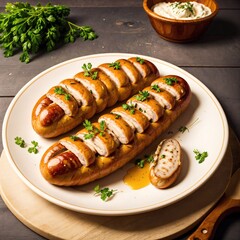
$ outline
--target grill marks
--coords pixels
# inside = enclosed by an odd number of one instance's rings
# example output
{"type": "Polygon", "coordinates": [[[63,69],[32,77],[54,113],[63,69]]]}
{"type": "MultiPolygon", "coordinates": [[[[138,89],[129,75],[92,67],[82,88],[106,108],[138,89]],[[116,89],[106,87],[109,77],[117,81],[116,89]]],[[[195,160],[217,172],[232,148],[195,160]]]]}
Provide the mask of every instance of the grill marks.
{"type": "MultiPolygon", "coordinates": [[[[93,163],[95,160],[96,155],[100,155],[104,157],[110,156],[117,150],[121,144],[126,145],[134,141],[135,134],[139,134],[144,133],[152,122],[156,122],[164,115],[165,109],[174,109],[175,102],[177,102],[177,97],[166,91],[161,90],[160,93],[164,92],[160,97],[155,94],[150,94],[144,99],[138,100],[136,95],[129,99],[126,104],[124,104],[120,107],[115,107],[112,111],[99,117],[98,122],[92,123],[92,128],[80,130],[76,135],[77,139],[65,138],[59,141],[66,148],[66,152],[71,152],[79,159],[80,165],[87,166],[93,163]],[[93,135],[89,138],[85,138],[88,133],[93,135]]],[[[185,94],[186,90],[181,85],[182,80],[184,80],[177,76],[178,82],[174,82],[175,88],[182,88],[184,92],[181,97],[185,94]]],[[[158,77],[151,85],[155,85],[162,80],[158,77]]],[[[151,91],[151,88],[147,87],[142,91],[151,91]]],[[[168,157],[168,152],[166,151],[163,153],[168,157]]],[[[61,153],[61,160],[65,154],[61,153]]],[[[173,152],[174,149],[170,149],[169,152],[173,152]]],[[[71,155],[72,160],[74,159],[71,155]]],[[[76,161],[71,160],[72,162],[76,161]]],[[[168,77],[166,76],[162,78],[168,77]]]]}

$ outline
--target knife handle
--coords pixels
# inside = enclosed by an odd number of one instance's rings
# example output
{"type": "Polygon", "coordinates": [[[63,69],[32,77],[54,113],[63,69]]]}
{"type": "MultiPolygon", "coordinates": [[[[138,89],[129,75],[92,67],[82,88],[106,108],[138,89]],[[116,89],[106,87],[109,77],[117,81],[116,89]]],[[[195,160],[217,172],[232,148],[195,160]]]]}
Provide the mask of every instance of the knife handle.
{"type": "Polygon", "coordinates": [[[240,210],[240,200],[223,197],[217,204],[215,207],[204,220],[201,224],[193,234],[189,236],[188,240],[208,240],[212,238],[216,229],[216,228],[223,218],[223,217],[232,212],[238,210],[240,210]]]}

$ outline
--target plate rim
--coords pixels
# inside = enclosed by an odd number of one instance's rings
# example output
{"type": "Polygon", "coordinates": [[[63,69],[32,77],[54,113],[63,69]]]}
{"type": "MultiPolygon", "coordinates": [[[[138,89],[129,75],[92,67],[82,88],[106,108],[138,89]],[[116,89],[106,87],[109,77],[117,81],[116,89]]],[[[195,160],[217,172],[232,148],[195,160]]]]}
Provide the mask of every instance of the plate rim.
{"type": "Polygon", "coordinates": [[[122,216],[126,215],[139,214],[145,212],[151,211],[173,204],[178,201],[179,201],[195,191],[206,182],[209,178],[215,171],[220,164],[226,152],[228,144],[229,138],[229,128],[226,116],[222,107],[215,95],[211,92],[207,86],[203,84],[200,80],[185,70],[169,62],[150,56],[132,53],[102,53],[86,55],[70,59],[57,64],[52,66],[41,72],[34,77],[25,84],[18,92],[12,100],[5,114],[3,123],[2,128],[2,136],[3,146],[8,160],[10,164],[13,168],[15,172],[26,185],[33,191],[42,197],[56,205],[75,211],[94,215],[109,216],[122,216]],[[151,207],[152,205],[135,209],[129,210],[112,210],[108,211],[104,210],[82,207],[72,204],[66,202],[52,196],[40,189],[28,180],[20,170],[19,170],[17,165],[11,156],[11,154],[7,146],[7,123],[14,106],[23,93],[33,84],[40,78],[49,72],[53,70],[61,67],[67,64],[81,60],[87,59],[95,57],[108,57],[106,56],[117,57],[119,56],[124,57],[129,57],[138,56],[160,64],[164,64],[169,67],[173,68],[187,76],[201,87],[208,95],[211,99],[218,111],[222,121],[224,138],[223,139],[222,147],[218,155],[217,159],[207,173],[198,181],[198,183],[192,186],[180,194],[181,196],[169,203],[164,204],[160,206],[151,207]]]}

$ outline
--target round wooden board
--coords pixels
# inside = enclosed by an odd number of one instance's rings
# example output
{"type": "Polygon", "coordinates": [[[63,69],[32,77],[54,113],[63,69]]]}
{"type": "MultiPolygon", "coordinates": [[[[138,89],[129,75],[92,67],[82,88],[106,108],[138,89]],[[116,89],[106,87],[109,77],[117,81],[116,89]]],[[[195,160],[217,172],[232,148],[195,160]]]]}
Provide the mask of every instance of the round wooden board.
{"type": "Polygon", "coordinates": [[[3,199],[7,206],[18,219],[32,230],[49,239],[110,239],[137,239],[171,239],[187,232],[193,227],[207,214],[224,192],[229,182],[231,174],[233,161],[231,151],[229,146],[226,154],[221,164],[217,170],[207,182],[193,193],[177,203],[161,209],[147,213],[129,216],[114,217],[110,216],[98,216],[88,215],[71,211],[52,204],[39,196],[29,189],[17,176],[9,164],[3,150],[0,161],[0,192],[3,199]]]}

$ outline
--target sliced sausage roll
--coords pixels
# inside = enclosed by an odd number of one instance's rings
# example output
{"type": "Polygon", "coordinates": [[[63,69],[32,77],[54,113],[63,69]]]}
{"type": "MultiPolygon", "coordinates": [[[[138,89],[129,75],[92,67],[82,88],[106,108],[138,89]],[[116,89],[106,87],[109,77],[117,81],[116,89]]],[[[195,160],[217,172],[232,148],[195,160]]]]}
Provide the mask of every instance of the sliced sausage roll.
{"type": "Polygon", "coordinates": [[[119,98],[118,90],[116,84],[102,71],[98,68],[92,70],[98,72],[98,80],[100,80],[105,86],[107,90],[108,97],[107,100],[107,107],[113,106],[118,100],[119,98]]]}
{"type": "Polygon", "coordinates": [[[174,139],[166,139],[161,142],[158,147],[154,155],[154,160],[152,164],[151,162],[150,169],[150,180],[152,184],[158,188],[164,188],[168,187],[175,182],[175,181],[180,173],[181,167],[181,162],[182,156],[181,149],[180,145],[178,141],[174,139]]]}
{"type": "Polygon", "coordinates": [[[146,88],[145,89],[163,108],[168,109],[172,109],[174,107],[176,100],[168,91],[164,90],[159,88],[157,84],[156,84],[146,88]]]}
{"type": "Polygon", "coordinates": [[[114,140],[113,136],[106,130],[105,126],[105,122],[101,122],[101,124],[97,123],[92,124],[92,130],[90,131],[85,128],[78,132],[76,135],[78,137],[83,141],[91,148],[100,155],[107,157],[108,156],[115,151],[118,145],[117,144],[114,140]]]}
{"type": "Polygon", "coordinates": [[[122,69],[125,72],[129,79],[133,88],[132,93],[134,94],[143,89],[144,85],[144,81],[142,81],[142,78],[140,73],[137,69],[130,61],[124,59],[120,59],[116,61],[119,62],[122,69]]]}
{"type": "Polygon", "coordinates": [[[112,114],[113,113],[120,116],[128,123],[131,128],[135,131],[135,130],[140,133],[143,133],[145,129],[149,126],[149,121],[147,117],[141,112],[132,105],[124,104],[120,107],[115,108],[112,110],[112,114]]]}
{"type": "Polygon", "coordinates": [[[67,93],[61,86],[54,86],[56,87],[52,87],[47,93],[46,96],[52,101],[58,105],[62,108],[66,115],[70,116],[74,116],[77,114],[78,110],[78,105],[77,101],[73,98],[71,94],[67,93]]]}
{"type": "Polygon", "coordinates": [[[107,104],[108,95],[107,94],[107,90],[105,86],[102,82],[97,79],[92,79],[91,77],[85,76],[85,73],[83,72],[79,72],[73,77],[78,81],[80,81],[82,85],[84,85],[90,92],[94,96],[97,106],[97,112],[101,112],[102,111],[106,108],[107,104]]]}
{"type": "Polygon", "coordinates": [[[87,89],[84,85],[74,79],[66,79],[60,82],[60,86],[64,88],[67,91],[76,99],[79,104],[79,105],[88,106],[93,105],[95,100],[92,94],[87,89]]]}
{"type": "Polygon", "coordinates": [[[88,166],[95,161],[95,155],[93,151],[84,143],[80,140],[69,137],[67,137],[60,140],[60,144],[61,144],[74,154],[79,160],[83,166],[88,166]]]}
{"type": "Polygon", "coordinates": [[[127,144],[132,141],[134,137],[134,133],[133,129],[129,126],[129,124],[120,117],[118,115],[112,114],[103,114],[98,120],[98,122],[104,121],[108,129],[114,133],[120,142],[120,143],[125,144],[127,144]]]}
{"type": "Polygon", "coordinates": [[[163,108],[157,101],[150,97],[149,93],[146,91],[140,91],[138,95],[136,95],[128,100],[127,103],[127,104],[132,105],[140,111],[147,117],[149,121],[156,122],[158,121],[160,117],[164,114],[164,110],[163,108]]]}
{"type": "Polygon", "coordinates": [[[181,86],[181,84],[179,84],[180,79],[182,79],[181,77],[173,75],[166,75],[168,76],[161,77],[154,81],[151,85],[151,86],[156,85],[161,89],[163,89],[167,91],[173,95],[176,99],[177,100],[179,100],[183,95],[184,97],[185,91],[184,87],[181,86]]]}
{"type": "Polygon", "coordinates": [[[118,90],[119,101],[122,101],[127,99],[130,95],[132,91],[132,85],[131,85],[128,77],[122,69],[120,63],[116,61],[117,62],[111,63],[102,64],[98,67],[107,75],[108,75],[111,80],[115,83],[118,90]]]}

